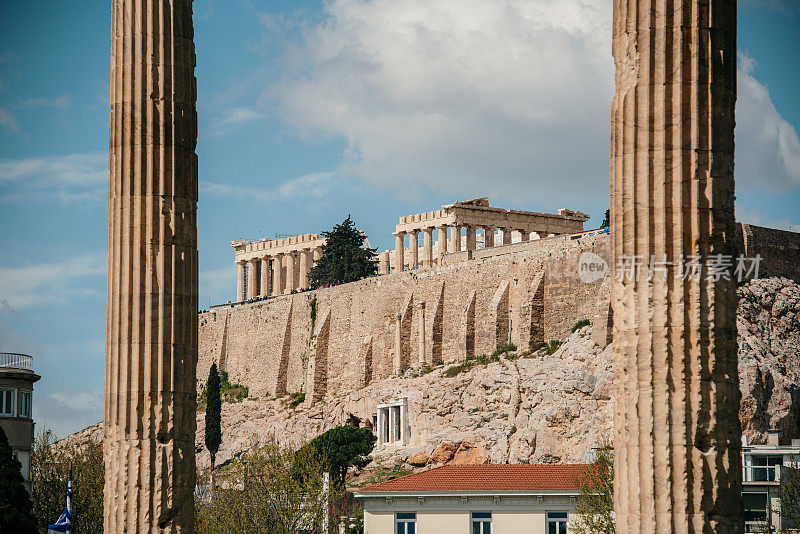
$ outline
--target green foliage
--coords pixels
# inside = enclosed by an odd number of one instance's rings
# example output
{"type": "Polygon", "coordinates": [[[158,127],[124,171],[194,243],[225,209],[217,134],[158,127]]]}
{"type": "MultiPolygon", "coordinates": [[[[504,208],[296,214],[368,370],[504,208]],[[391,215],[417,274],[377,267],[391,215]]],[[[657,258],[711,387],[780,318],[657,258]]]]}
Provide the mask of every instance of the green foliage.
{"type": "Polygon", "coordinates": [[[211,464],[213,469],[216,454],[221,443],[221,396],[220,377],[216,363],[213,363],[210,369],[208,379],[206,385],[206,406],[205,429],[205,444],[211,456],[211,464]]]}
{"type": "Polygon", "coordinates": [[[398,478],[412,474],[413,470],[406,469],[402,467],[402,461],[390,468],[380,467],[372,471],[369,477],[350,486],[355,488],[362,487],[392,479],[398,478]]]}
{"type": "Polygon", "coordinates": [[[452,366],[448,368],[443,372],[443,376],[447,378],[452,378],[462,373],[470,370],[477,365],[487,366],[489,363],[498,362],[500,353],[494,353],[490,355],[483,354],[477,357],[469,356],[464,362],[452,366]]]}
{"type": "Polygon", "coordinates": [[[371,453],[377,438],[371,431],[365,428],[358,428],[350,426],[340,426],[327,431],[314,439],[305,446],[314,450],[320,457],[326,468],[330,470],[332,483],[338,488],[344,488],[345,478],[349,467],[363,462],[364,458],[371,453]]]}
{"type": "Polygon", "coordinates": [[[0,426],[0,532],[14,532],[22,534],[32,533],[36,532],[31,500],[23,484],[24,479],[21,473],[21,464],[14,455],[6,436],[5,431],[0,426]]]}
{"type": "Polygon", "coordinates": [[[33,505],[33,511],[39,532],[45,532],[48,525],[55,522],[65,507],[68,473],[71,465],[73,473],[72,505],[73,509],[73,531],[82,534],[101,534],[103,530],[103,510],[104,470],[102,444],[91,439],[81,444],[65,445],[54,444],[54,435],[48,430],[44,430],[36,438],[31,459],[31,474],[33,505]]]}
{"type": "Polygon", "coordinates": [[[357,228],[349,216],[341,224],[334,226],[332,231],[323,232],[322,236],[328,241],[323,245],[321,256],[309,273],[309,281],[312,286],[333,285],[359,280],[377,273],[378,261],[375,255],[376,249],[367,248],[365,244],[366,238],[357,228]]]}
{"type": "Polygon", "coordinates": [[[310,315],[311,325],[311,329],[312,333],[314,332],[317,314],[317,297],[315,293],[313,298],[309,300],[310,315]]]}
{"type": "MultiPolygon", "coordinates": [[[[209,503],[197,498],[195,505],[195,533],[200,534],[237,534],[241,532],[272,534],[293,534],[299,532],[314,534],[323,534],[322,529],[325,495],[322,478],[323,464],[313,449],[305,448],[298,451],[280,446],[277,442],[260,443],[252,441],[247,452],[239,455],[224,473],[225,480],[209,503]]],[[[328,494],[333,504],[342,497],[334,491],[328,494]]]]}
{"type": "MultiPolygon", "coordinates": [[[[783,525],[789,524],[800,527],[800,467],[795,467],[783,466],[781,474],[781,481],[778,494],[780,503],[780,512],[783,525]]],[[[795,466],[799,465],[795,462],[795,466]]]]}
{"type": "Polygon", "coordinates": [[[614,534],[615,530],[613,503],[613,452],[606,442],[600,449],[596,450],[595,459],[583,473],[576,478],[576,483],[580,492],[576,504],[576,512],[579,519],[572,527],[570,531],[576,534],[614,534]]]}
{"type": "Polygon", "coordinates": [[[534,357],[537,352],[543,350],[549,355],[553,355],[564,342],[557,340],[550,340],[550,342],[548,343],[541,342],[534,347],[533,354],[530,355],[530,357],[534,357]]]}
{"type": "Polygon", "coordinates": [[[581,319],[574,324],[571,330],[572,333],[574,333],[578,330],[582,328],[591,324],[591,321],[588,319],[581,319]]]}
{"type": "Polygon", "coordinates": [[[223,402],[237,403],[248,397],[249,393],[249,387],[237,383],[233,384],[229,381],[228,373],[224,371],[220,375],[220,390],[223,402]]]}
{"type": "Polygon", "coordinates": [[[607,209],[605,212],[604,218],[601,224],[601,228],[608,227],[610,226],[610,209],[607,209]]]}
{"type": "Polygon", "coordinates": [[[291,408],[295,408],[304,402],[306,394],[303,392],[299,392],[291,395],[291,400],[288,405],[291,408]]]}
{"type": "Polygon", "coordinates": [[[517,346],[513,343],[509,342],[500,346],[494,351],[493,356],[499,356],[506,353],[517,351],[517,346]]]}

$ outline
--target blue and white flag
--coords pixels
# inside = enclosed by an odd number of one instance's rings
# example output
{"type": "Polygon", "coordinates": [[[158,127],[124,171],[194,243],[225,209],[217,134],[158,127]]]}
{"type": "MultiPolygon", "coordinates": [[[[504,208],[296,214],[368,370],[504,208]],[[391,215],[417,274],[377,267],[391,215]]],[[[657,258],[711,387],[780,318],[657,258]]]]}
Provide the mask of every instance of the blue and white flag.
{"type": "Polygon", "coordinates": [[[67,492],[66,507],[55,524],[49,525],[47,533],[50,534],[62,533],[71,534],[71,523],[72,505],[71,501],[72,493],[72,472],[70,467],[69,472],[67,492]]]}

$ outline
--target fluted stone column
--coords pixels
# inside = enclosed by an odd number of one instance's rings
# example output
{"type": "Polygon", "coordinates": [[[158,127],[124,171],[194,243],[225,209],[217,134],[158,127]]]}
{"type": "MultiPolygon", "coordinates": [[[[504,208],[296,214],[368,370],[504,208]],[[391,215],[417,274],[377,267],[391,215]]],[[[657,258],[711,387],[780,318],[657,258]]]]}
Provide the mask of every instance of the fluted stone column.
{"type": "Polygon", "coordinates": [[[410,232],[409,239],[410,237],[409,250],[409,269],[414,269],[418,267],[419,260],[418,241],[419,230],[415,230],[410,232]]]}
{"type": "Polygon", "coordinates": [[[513,243],[512,242],[512,234],[511,229],[507,228],[503,228],[502,230],[503,234],[503,243],[504,245],[513,243]]]}
{"type": "Polygon", "coordinates": [[[423,230],[423,267],[430,268],[433,264],[433,228],[427,228],[423,230]]]}
{"type": "Polygon", "coordinates": [[[663,3],[646,0],[614,0],[613,53],[616,66],[616,94],[612,105],[611,152],[611,229],[614,264],[641,261],[645,275],[636,277],[618,269],[619,280],[613,283],[615,399],[615,508],[618,533],[743,533],[738,376],[735,320],[736,296],[734,281],[708,278],[705,268],[700,276],[680,276],[679,259],[695,256],[705,265],[713,254],[734,255],[734,109],[736,94],[736,0],[679,0],[663,3]],[[651,257],[662,264],[649,282],[646,275],[651,257]]]}
{"type": "Polygon", "coordinates": [[[269,296],[269,265],[270,261],[268,255],[260,259],[260,289],[259,296],[264,297],[269,296]]]}
{"type": "Polygon", "coordinates": [[[471,251],[476,251],[476,226],[471,226],[466,226],[466,250],[471,251]]]}
{"type": "Polygon", "coordinates": [[[284,293],[288,294],[292,292],[292,290],[296,289],[295,266],[295,258],[293,252],[289,252],[284,255],[284,259],[286,270],[286,279],[284,293]]]}
{"type": "Polygon", "coordinates": [[[442,254],[443,255],[448,253],[448,245],[447,230],[447,226],[442,226],[438,228],[438,254],[441,259],[442,254]]]}
{"type": "Polygon", "coordinates": [[[299,287],[304,289],[308,287],[309,256],[311,250],[305,249],[300,251],[299,266],[299,287]]]}
{"type": "Polygon", "coordinates": [[[248,270],[248,282],[247,286],[246,297],[248,300],[256,297],[258,293],[257,288],[258,275],[257,271],[257,267],[260,261],[259,259],[253,259],[249,261],[248,270]]]}
{"type": "Polygon", "coordinates": [[[450,234],[451,242],[449,248],[451,252],[461,252],[461,227],[457,225],[451,227],[451,236],[450,234]]]}
{"type": "Polygon", "coordinates": [[[395,264],[393,267],[396,273],[402,272],[404,269],[404,240],[405,232],[399,232],[395,234],[395,264]]]}
{"type": "Polygon", "coordinates": [[[103,442],[105,473],[103,532],[111,533],[192,533],[195,475],[196,363],[198,355],[198,303],[196,214],[197,188],[196,127],[193,29],[191,1],[112,0],[109,169],[108,282],[103,442]]]}
{"type": "Polygon", "coordinates": [[[490,227],[484,227],[484,248],[494,247],[494,229],[490,227]]]}
{"type": "Polygon", "coordinates": [[[379,254],[379,275],[385,275],[390,273],[390,260],[388,251],[384,251],[379,254]]]}
{"type": "Polygon", "coordinates": [[[275,296],[282,294],[283,290],[283,254],[279,254],[273,257],[272,264],[273,268],[272,273],[273,280],[272,285],[272,295],[275,296]]]}
{"type": "Polygon", "coordinates": [[[313,252],[312,257],[313,261],[312,266],[321,258],[322,254],[322,249],[321,247],[317,247],[313,249],[313,252]]]}
{"type": "Polygon", "coordinates": [[[245,266],[246,262],[243,260],[237,262],[237,288],[236,301],[241,303],[244,299],[245,295],[245,266]]]}

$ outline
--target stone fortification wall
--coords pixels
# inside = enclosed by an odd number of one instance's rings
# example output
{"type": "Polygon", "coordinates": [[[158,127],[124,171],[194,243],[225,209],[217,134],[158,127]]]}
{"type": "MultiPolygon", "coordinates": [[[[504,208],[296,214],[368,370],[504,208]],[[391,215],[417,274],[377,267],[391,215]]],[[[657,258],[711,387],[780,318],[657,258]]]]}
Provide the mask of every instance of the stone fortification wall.
{"type": "Polygon", "coordinates": [[[313,399],[344,394],[391,375],[398,368],[458,361],[470,355],[488,354],[509,340],[524,350],[551,339],[563,339],[577,320],[594,317],[608,306],[607,278],[590,284],[579,281],[576,265],[581,252],[591,251],[608,261],[608,235],[583,237],[557,236],[536,241],[498,246],[489,249],[447,255],[443,266],[375,277],[340,286],[272,298],[266,301],[214,309],[200,315],[198,379],[203,384],[212,361],[229,374],[231,380],[249,385],[251,395],[259,397],[304,391],[313,399]]]}
{"type": "Polygon", "coordinates": [[[743,223],[738,223],[737,228],[737,239],[741,253],[748,257],[754,257],[759,254],[762,258],[760,272],[760,276],[773,275],[783,276],[800,281],[800,233],[767,228],[743,223]]]}

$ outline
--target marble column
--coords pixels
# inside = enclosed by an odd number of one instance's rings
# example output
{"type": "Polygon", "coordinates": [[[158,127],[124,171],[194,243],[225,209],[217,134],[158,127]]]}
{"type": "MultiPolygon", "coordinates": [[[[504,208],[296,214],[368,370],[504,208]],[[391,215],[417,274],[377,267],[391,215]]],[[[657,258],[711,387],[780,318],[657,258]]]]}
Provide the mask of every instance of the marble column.
{"type": "Polygon", "coordinates": [[[471,251],[476,251],[476,227],[471,225],[466,226],[466,250],[471,251]]]}
{"type": "Polygon", "coordinates": [[[274,297],[283,293],[283,265],[284,263],[283,254],[278,254],[273,257],[272,264],[273,270],[272,294],[274,297]]]}
{"type": "Polygon", "coordinates": [[[659,4],[650,0],[614,0],[612,49],[616,67],[616,92],[611,109],[611,223],[612,265],[643,261],[645,276],[629,276],[630,271],[619,269],[612,288],[614,361],[615,432],[614,436],[616,533],[743,533],[740,406],[736,337],[736,287],[730,271],[714,280],[704,269],[699,276],[681,276],[680,258],[694,257],[705,267],[714,254],[735,256],[734,187],[734,113],[736,94],[736,0],[677,0],[659,4]],[[663,266],[646,277],[651,256],[663,266]]]}
{"type": "Polygon", "coordinates": [[[299,252],[299,288],[305,289],[308,288],[308,281],[309,261],[310,249],[304,249],[299,252]]]}
{"type": "Polygon", "coordinates": [[[425,228],[423,231],[423,267],[428,268],[432,267],[433,263],[433,228],[425,228]]]}
{"type": "Polygon", "coordinates": [[[447,230],[447,226],[442,226],[438,228],[438,259],[440,260],[443,255],[448,253],[448,245],[447,230]]]}
{"type": "Polygon", "coordinates": [[[512,234],[511,229],[507,228],[503,228],[502,230],[503,234],[503,243],[504,245],[513,243],[512,242],[512,234]]]}
{"type": "Polygon", "coordinates": [[[289,294],[296,288],[295,267],[295,252],[289,252],[284,254],[284,260],[286,271],[286,279],[284,293],[289,294]]]}
{"type": "Polygon", "coordinates": [[[108,231],[108,277],[103,444],[105,472],[103,531],[109,533],[192,533],[194,522],[196,394],[196,363],[198,356],[198,282],[196,206],[197,200],[196,113],[195,109],[196,89],[191,1],[111,0],[111,27],[108,231]]]}
{"type": "Polygon", "coordinates": [[[321,247],[317,247],[313,249],[313,256],[312,254],[313,264],[315,264],[321,258],[322,254],[322,249],[321,247]]]}
{"type": "Polygon", "coordinates": [[[403,272],[404,268],[404,242],[405,232],[399,232],[395,234],[395,254],[394,259],[395,263],[393,267],[395,273],[403,272]]]}
{"type": "Polygon", "coordinates": [[[385,275],[390,273],[390,269],[389,252],[385,251],[379,254],[379,275],[385,275]]]}
{"type": "Polygon", "coordinates": [[[249,300],[257,296],[258,294],[257,288],[258,278],[257,267],[260,261],[259,259],[251,259],[248,263],[248,281],[246,295],[246,299],[249,300]]]}
{"type": "Polygon", "coordinates": [[[236,302],[240,302],[244,301],[245,297],[245,267],[246,261],[244,260],[235,262],[237,263],[237,285],[236,302]]]}
{"type": "Polygon", "coordinates": [[[269,266],[270,260],[268,256],[260,258],[260,290],[259,295],[262,297],[266,297],[270,295],[269,288],[269,266]]]}
{"type": "Polygon", "coordinates": [[[529,241],[530,236],[530,232],[526,230],[520,230],[521,242],[525,242],[529,241]]]}
{"type": "Polygon", "coordinates": [[[494,247],[494,229],[490,227],[483,227],[484,233],[484,248],[494,247]]]}
{"type": "Polygon", "coordinates": [[[409,233],[410,242],[409,251],[409,269],[414,269],[418,267],[419,259],[418,242],[419,230],[414,230],[409,233]]]}
{"type": "Polygon", "coordinates": [[[450,244],[449,249],[451,253],[461,252],[461,226],[456,225],[451,227],[450,244]]]}

